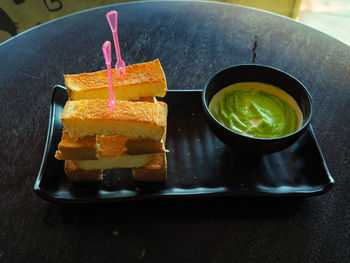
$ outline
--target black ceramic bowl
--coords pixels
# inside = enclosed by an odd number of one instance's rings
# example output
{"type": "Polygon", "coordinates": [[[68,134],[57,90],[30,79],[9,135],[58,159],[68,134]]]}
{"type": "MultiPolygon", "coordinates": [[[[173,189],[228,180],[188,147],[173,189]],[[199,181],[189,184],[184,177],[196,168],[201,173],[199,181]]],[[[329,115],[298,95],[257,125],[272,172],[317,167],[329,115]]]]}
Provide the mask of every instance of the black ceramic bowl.
{"type": "Polygon", "coordinates": [[[213,132],[220,140],[233,149],[242,150],[257,153],[270,153],[282,150],[293,144],[305,131],[310,123],[313,111],[313,102],[310,94],[303,84],[289,74],[275,68],[262,65],[255,65],[239,65],[230,67],[216,73],[208,80],[203,89],[202,100],[205,113],[208,125],[213,132]],[[274,138],[254,138],[237,133],[226,127],[214,118],[209,109],[209,105],[214,95],[222,89],[230,85],[239,82],[258,82],[273,85],[283,90],[293,97],[298,104],[302,112],[303,118],[303,123],[302,127],[293,133],[282,137],[274,138]]]}

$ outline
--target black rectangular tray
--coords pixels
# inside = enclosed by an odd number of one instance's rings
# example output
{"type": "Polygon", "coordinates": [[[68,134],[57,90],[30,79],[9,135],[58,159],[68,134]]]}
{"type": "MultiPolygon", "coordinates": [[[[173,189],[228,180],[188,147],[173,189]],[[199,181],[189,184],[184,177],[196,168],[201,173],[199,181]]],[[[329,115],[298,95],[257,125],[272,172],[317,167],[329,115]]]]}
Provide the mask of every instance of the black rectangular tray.
{"type": "Polygon", "coordinates": [[[59,203],[92,203],[114,201],[185,197],[232,196],[260,196],[283,197],[300,196],[304,197],[322,194],[328,191],[335,182],[329,172],[311,126],[297,142],[283,151],[254,158],[238,153],[227,147],[217,139],[209,129],[206,123],[202,107],[200,90],[183,91],[169,90],[164,100],[168,105],[168,126],[166,146],[170,151],[167,155],[168,165],[168,177],[166,183],[138,183],[133,181],[131,174],[131,169],[118,169],[106,171],[103,181],[96,183],[73,183],[67,180],[64,171],[64,162],[53,158],[61,137],[62,127],[60,119],[63,108],[68,98],[66,90],[63,86],[55,86],[53,90],[47,139],[42,162],[34,188],[35,193],[46,200],[59,203]]]}

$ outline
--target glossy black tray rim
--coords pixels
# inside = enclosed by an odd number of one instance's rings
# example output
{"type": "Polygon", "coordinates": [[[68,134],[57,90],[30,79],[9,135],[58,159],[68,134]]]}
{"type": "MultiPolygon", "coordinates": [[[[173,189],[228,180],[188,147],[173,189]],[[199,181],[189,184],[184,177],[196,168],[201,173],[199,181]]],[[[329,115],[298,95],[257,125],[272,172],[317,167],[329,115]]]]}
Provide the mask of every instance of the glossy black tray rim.
{"type": "MultiPolygon", "coordinates": [[[[181,193],[182,189],[178,188],[173,188],[173,193],[162,194],[160,196],[159,192],[153,193],[145,193],[141,195],[132,191],[124,190],[129,195],[122,198],[117,197],[113,198],[96,199],[86,198],[58,198],[52,195],[40,187],[40,185],[44,172],[52,139],[54,120],[54,114],[55,108],[54,104],[55,94],[58,88],[63,89],[67,89],[63,86],[59,85],[55,85],[51,92],[51,98],[50,105],[48,130],[46,140],[42,161],[38,173],[33,189],[38,196],[49,202],[61,204],[72,204],[95,203],[124,202],[122,201],[142,200],[165,199],[192,198],[204,198],[227,197],[254,197],[258,198],[262,197],[271,198],[298,197],[309,197],[321,195],[326,193],[331,189],[335,182],[330,173],[312,127],[310,124],[308,129],[314,139],[315,144],[322,160],[324,168],[328,178],[329,182],[320,189],[307,191],[281,192],[271,192],[271,189],[265,191],[262,189],[253,194],[248,191],[239,191],[223,192],[223,187],[215,188],[203,188],[202,192],[200,188],[194,193],[189,194],[185,192],[181,193]]],[[[202,90],[168,90],[167,93],[194,93],[202,93],[202,90]]],[[[85,185],[90,183],[81,183],[85,185]]]]}

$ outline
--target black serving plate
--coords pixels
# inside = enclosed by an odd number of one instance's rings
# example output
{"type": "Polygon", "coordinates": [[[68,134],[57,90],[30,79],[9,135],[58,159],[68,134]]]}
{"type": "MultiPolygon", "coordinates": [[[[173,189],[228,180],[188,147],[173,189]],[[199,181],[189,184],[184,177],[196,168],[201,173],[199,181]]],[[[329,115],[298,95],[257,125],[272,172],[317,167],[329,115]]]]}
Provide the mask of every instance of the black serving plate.
{"type": "Polygon", "coordinates": [[[96,183],[73,183],[67,180],[64,171],[64,162],[55,159],[54,155],[61,137],[62,126],[60,118],[64,105],[67,100],[67,93],[65,88],[61,86],[54,86],[51,104],[50,118],[46,145],[40,170],[33,190],[43,198],[49,201],[60,203],[91,203],[115,201],[166,198],[223,196],[269,196],[273,197],[292,196],[311,196],[325,193],[332,187],[334,181],[329,172],[317,142],[311,126],[297,142],[283,151],[264,155],[244,155],[229,148],[219,141],[211,132],[206,123],[202,106],[200,90],[184,91],[169,90],[164,100],[169,108],[167,140],[166,147],[171,151],[167,154],[168,166],[168,177],[166,183],[140,183],[134,182],[131,176],[131,169],[118,169],[106,171],[103,181],[96,183]]]}

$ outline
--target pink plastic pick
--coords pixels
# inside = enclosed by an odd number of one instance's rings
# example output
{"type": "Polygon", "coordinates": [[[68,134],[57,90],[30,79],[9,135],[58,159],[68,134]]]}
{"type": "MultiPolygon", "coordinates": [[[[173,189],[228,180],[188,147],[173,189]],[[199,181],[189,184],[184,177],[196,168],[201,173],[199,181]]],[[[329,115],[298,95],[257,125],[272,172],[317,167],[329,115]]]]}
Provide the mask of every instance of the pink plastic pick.
{"type": "Polygon", "coordinates": [[[113,89],[112,79],[111,64],[111,42],[109,41],[107,41],[103,44],[102,49],[104,55],[105,63],[107,67],[108,76],[109,90],[109,103],[111,114],[116,108],[116,98],[113,89]]]}
{"type": "Polygon", "coordinates": [[[123,74],[126,75],[126,73],[125,62],[122,60],[121,55],[119,43],[118,34],[118,15],[117,11],[113,10],[106,14],[106,17],[110,26],[113,36],[115,49],[117,58],[117,61],[115,67],[117,72],[117,76],[120,77],[120,70],[122,70],[123,74]]]}

